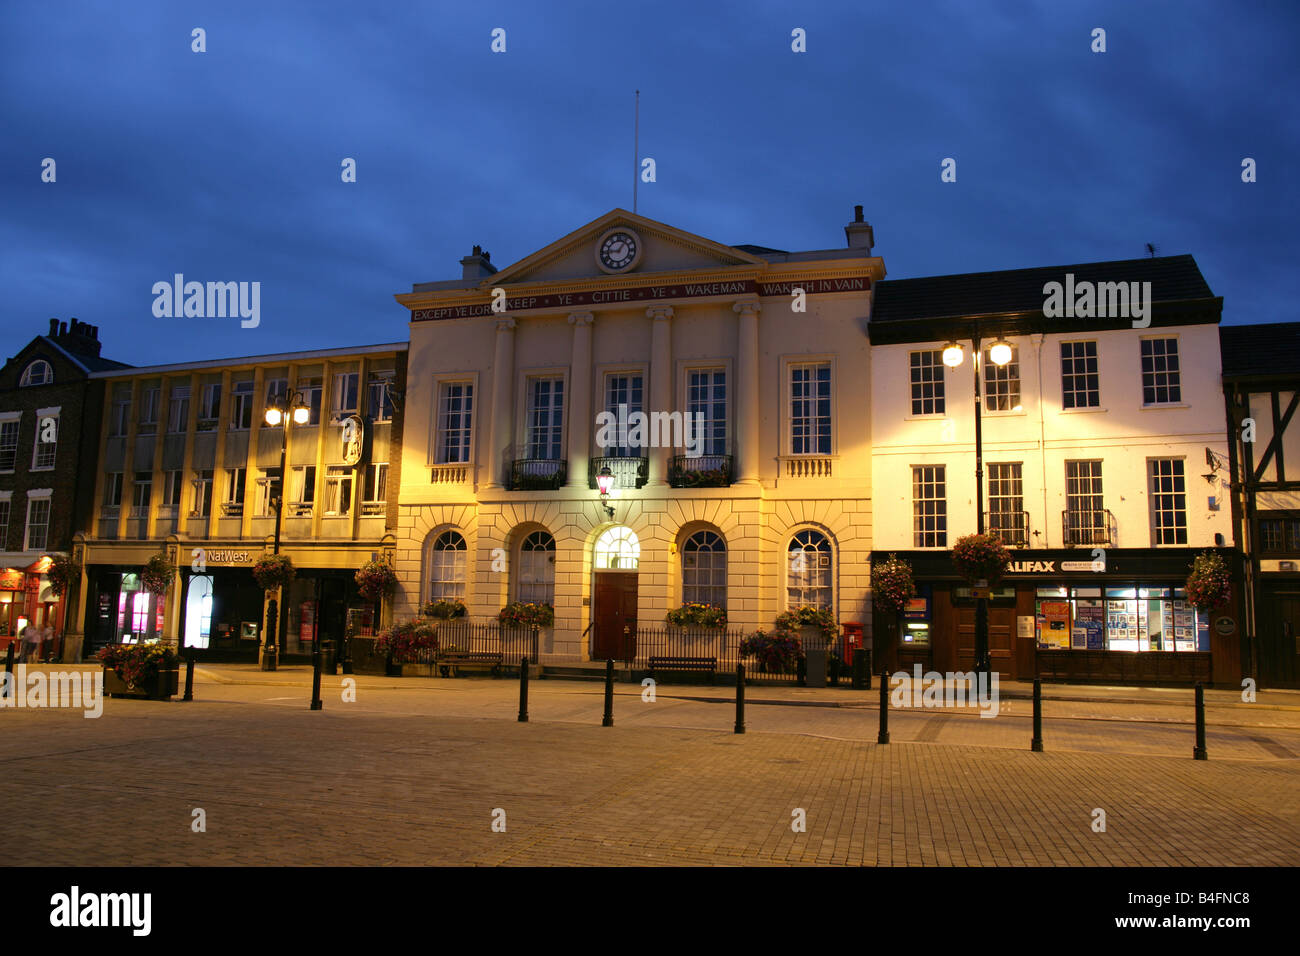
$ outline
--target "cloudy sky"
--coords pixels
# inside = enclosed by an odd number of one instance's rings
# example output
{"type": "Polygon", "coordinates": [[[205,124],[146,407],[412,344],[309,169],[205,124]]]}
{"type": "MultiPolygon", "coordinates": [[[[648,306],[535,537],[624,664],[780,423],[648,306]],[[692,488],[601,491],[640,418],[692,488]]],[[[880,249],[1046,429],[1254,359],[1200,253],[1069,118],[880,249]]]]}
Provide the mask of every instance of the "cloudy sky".
{"type": "Polygon", "coordinates": [[[105,355],[136,365],[405,340],[406,312],[391,299],[417,282],[460,277],[459,259],[478,243],[503,267],[631,199],[633,90],[641,91],[641,156],[655,158],[658,182],[640,186],[640,213],[725,243],[755,243],[789,250],[839,247],[854,204],[863,204],[890,278],[1140,257],[1150,241],[1160,254],[1193,253],[1231,323],[1291,320],[1297,295],[1296,159],[1300,5],[1288,0],[1236,3],[1201,0],[870,2],[505,3],[110,0],[4,0],[0,7],[0,270],[6,356],[59,316],[100,325],[105,355]],[[261,282],[261,325],[250,330],[231,319],[154,318],[152,285],[178,272],[193,280],[261,282]],[[957,182],[940,182],[943,158],[957,159],[957,182]],[[1242,183],[1242,158],[1256,159],[1258,182],[1242,183]],[[343,158],[356,159],[357,183],[340,181],[343,158]],[[792,29],[806,30],[807,53],[791,52],[792,29]],[[506,29],[506,53],[489,49],[496,27],[506,29]],[[193,28],[206,30],[206,52],[191,51],[193,28]],[[56,182],[41,182],[44,158],[56,160],[56,182]],[[1106,53],[1091,52],[1096,27],[1106,30],[1106,53]]]}

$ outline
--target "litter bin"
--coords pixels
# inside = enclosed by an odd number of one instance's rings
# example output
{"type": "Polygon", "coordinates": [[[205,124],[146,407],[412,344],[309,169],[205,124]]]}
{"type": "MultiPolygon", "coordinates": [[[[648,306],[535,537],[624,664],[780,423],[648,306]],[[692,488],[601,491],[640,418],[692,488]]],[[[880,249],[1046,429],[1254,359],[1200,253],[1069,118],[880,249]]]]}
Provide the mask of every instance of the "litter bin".
{"type": "Polygon", "coordinates": [[[330,640],[321,640],[320,649],[321,668],[322,674],[334,675],[336,673],[335,652],[334,642],[330,640]]]}

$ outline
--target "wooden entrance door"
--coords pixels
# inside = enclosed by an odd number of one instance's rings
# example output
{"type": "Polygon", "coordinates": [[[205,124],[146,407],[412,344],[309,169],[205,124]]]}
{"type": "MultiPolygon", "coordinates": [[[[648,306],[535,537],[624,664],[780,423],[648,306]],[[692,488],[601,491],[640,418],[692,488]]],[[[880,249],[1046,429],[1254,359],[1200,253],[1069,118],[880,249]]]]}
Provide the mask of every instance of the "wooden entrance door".
{"type": "Polygon", "coordinates": [[[1258,673],[1261,686],[1300,686],[1300,641],[1297,637],[1300,626],[1300,592],[1264,592],[1257,632],[1258,660],[1258,673]]]}
{"type": "Polygon", "coordinates": [[[593,611],[593,658],[597,660],[630,660],[635,658],[637,603],[637,571],[595,571],[593,611]]]}
{"type": "MultiPolygon", "coordinates": [[[[1013,650],[1016,610],[1014,606],[1003,606],[990,603],[988,608],[989,630],[988,640],[991,669],[1012,680],[1017,677],[1013,650]]],[[[971,605],[956,607],[957,641],[957,657],[955,670],[966,671],[973,669],[975,658],[975,629],[976,608],[971,605]]]]}

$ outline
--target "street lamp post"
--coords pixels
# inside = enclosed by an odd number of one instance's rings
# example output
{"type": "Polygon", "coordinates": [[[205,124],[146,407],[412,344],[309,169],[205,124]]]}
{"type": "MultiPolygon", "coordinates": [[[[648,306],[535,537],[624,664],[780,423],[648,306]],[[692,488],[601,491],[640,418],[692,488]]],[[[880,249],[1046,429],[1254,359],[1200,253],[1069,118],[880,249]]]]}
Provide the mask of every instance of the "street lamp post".
{"type": "MultiPolygon", "coordinates": [[[[265,410],[265,421],[270,427],[282,426],[279,476],[272,501],[275,511],[275,524],[273,553],[278,555],[280,551],[288,436],[291,423],[302,425],[309,421],[310,409],[301,392],[296,391],[275,397],[265,410]]],[[[275,597],[268,602],[267,615],[267,629],[261,667],[265,671],[275,671],[278,652],[278,603],[275,597]]]]}
{"type": "MultiPolygon", "coordinates": [[[[974,396],[976,505],[977,533],[982,535],[987,531],[983,509],[983,469],[981,371],[982,356],[980,328],[976,322],[972,334],[972,353],[974,396]]],[[[976,601],[975,639],[975,673],[991,674],[988,635],[988,607],[987,588],[978,588],[979,594],[976,601]]],[[[1010,345],[999,337],[990,348],[990,359],[999,367],[1009,364],[1013,353],[1010,345]]],[[[955,341],[950,341],[943,351],[943,362],[949,367],[955,368],[963,362],[963,348],[955,341]]]]}

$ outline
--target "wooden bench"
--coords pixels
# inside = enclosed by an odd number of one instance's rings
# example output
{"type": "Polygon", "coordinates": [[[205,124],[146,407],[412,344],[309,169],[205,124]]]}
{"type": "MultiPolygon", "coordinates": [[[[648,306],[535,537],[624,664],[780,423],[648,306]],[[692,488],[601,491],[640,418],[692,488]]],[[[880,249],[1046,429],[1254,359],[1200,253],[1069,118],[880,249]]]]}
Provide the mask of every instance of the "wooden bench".
{"type": "Polygon", "coordinates": [[[461,668],[485,668],[489,669],[493,677],[500,677],[503,660],[502,652],[464,652],[456,651],[440,654],[437,659],[437,665],[441,676],[445,678],[453,673],[459,678],[461,668]]]}
{"type": "Polygon", "coordinates": [[[708,672],[710,685],[716,676],[717,662],[716,657],[681,657],[651,656],[648,662],[649,673],[652,677],[657,670],[673,671],[708,672]]]}

